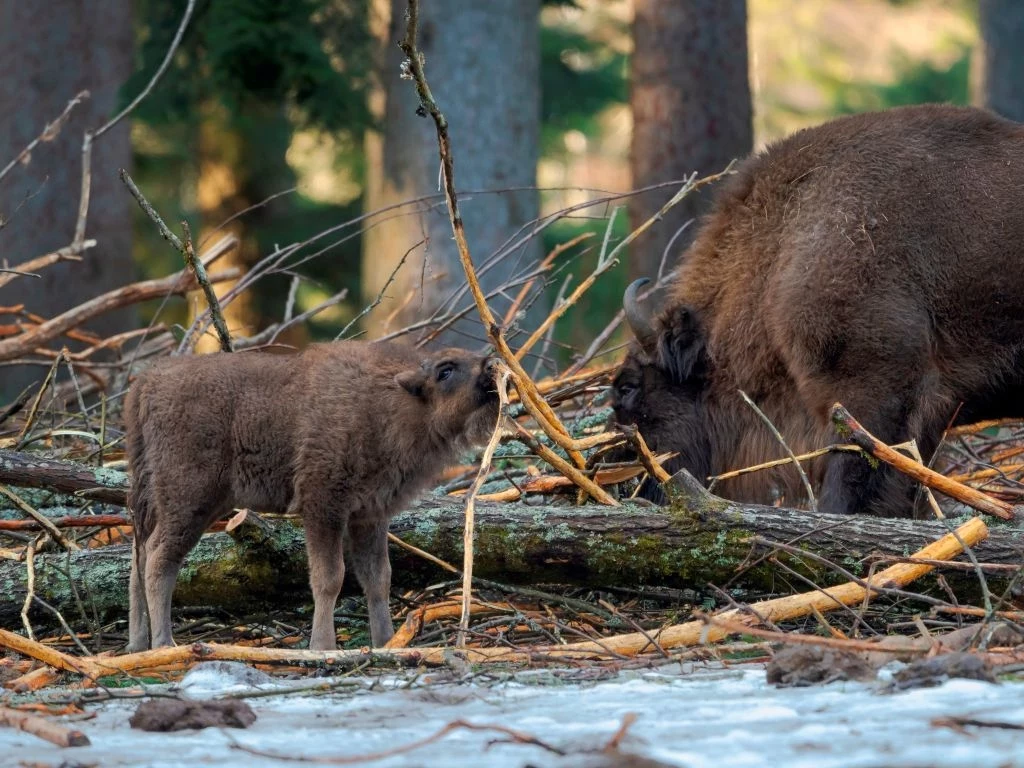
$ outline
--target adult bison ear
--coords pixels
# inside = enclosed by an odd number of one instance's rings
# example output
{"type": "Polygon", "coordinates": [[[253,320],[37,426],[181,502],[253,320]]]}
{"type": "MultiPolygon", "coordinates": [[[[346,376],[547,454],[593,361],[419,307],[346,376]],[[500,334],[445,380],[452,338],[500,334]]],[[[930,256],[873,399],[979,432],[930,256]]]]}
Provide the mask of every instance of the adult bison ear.
{"type": "Polygon", "coordinates": [[[708,360],[704,333],[695,314],[686,307],[680,307],[662,317],[664,325],[658,336],[657,345],[657,358],[660,366],[675,384],[694,384],[703,379],[707,372],[708,360]]]}

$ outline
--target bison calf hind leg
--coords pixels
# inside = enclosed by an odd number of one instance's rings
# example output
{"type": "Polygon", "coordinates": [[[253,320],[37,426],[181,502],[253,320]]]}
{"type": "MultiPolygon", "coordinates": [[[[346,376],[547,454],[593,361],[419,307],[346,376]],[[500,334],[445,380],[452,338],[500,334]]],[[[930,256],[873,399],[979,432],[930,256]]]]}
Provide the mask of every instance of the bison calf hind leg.
{"type": "Polygon", "coordinates": [[[209,525],[231,508],[225,501],[182,513],[159,514],[157,526],[144,544],[144,584],[146,603],[149,614],[152,648],[173,645],[171,614],[172,596],[177,578],[186,556],[194,548],[209,525]]]}
{"type": "Polygon", "coordinates": [[[394,633],[389,606],[391,575],[387,538],[388,526],[387,520],[358,521],[354,519],[349,522],[348,537],[349,559],[356,576],[362,587],[367,600],[371,638],[374,647],[381,647],[389,641],[394,633]]]}
{"type": "Polygon", "coordinates": [[[133,538],[129,588],[129,640],[126,651],[130,653],[150,649],[150,621],[145,588],[146,543],[137,529],[133,538]]]}

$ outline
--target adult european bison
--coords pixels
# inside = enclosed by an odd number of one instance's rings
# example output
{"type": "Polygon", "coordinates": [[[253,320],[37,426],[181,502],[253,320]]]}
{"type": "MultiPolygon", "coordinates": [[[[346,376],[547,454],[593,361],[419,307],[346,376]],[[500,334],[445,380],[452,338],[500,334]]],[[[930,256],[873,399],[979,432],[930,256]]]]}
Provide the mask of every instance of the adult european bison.
{"type": "MultiPolygon", "coordinates": [[[[784,455],[781,447],[737,391],[742,389],[761,407],[796,453],[837,441],[829,421],[830,406],[839,400],[876,436],[891,443],[916,438],[925,460],[933,454],[947,424],[1024,413],[1024,127],[979,109],[929,105],[845,117],[798,133],[745,160],[721,188],[659,312],[649,316],[636,299],[637,282],[624,295],[626,315],[636,340],[613,384],[613,403],[619,423],[635,423],[654,449],[681,453],[676,462],[699,478],[784,455]]],[[[858,456],[834,455],[809,466],[822,511],[900,515],[911,511],[911,482],[884,466],[875,468],[858,456]]],[[[792,466],[725,482],[719,491],[733,499],[766,502],[780,491],[790,503],[803,493],[792,466]]]]}

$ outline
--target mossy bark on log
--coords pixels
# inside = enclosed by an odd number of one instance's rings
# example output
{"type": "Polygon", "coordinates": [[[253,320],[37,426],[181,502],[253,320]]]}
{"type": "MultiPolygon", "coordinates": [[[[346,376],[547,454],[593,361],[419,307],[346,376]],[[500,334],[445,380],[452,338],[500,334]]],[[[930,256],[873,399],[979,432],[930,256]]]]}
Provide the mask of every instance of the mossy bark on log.
{"type": "MultiPolygon", "coordinates": [[[[595,586],[633,586],[643,584],[700,588],[708,582],[771,590],[779,569],[767,562],[748,570],[737,580],[737,568],[749,558],[752,535],[782,542],[798,541],[798,545],[861,575],[863,558],[875,553],[904,556],[949,532],[944,523],[807,513],[803,511],[733,503],[710,495],[689,476],[679,474],[667,508],[623,504],[621,508],[478,503],[475,572],[479,577],[519,584],[551,582],[595,586]]],[[[285,606],[290,608],[311,603],[302,528],[286,520],[275,525],[272,534],[258,544],[234,542],[226,533],[208,534],[188,557],[175,592],[175,606],[212,606],[239,613],[285,606]]],[[[36,592],[72,620],[79,618],[76,599],[69,585],[69,575],[88,611],[106,619],[126,615],[130,549],[126,546],[111,546],[78,552],[36,555],[36,592]]],[[[461,563],[462,501],[432,495],[394,519],[391,530],[406,541],[448,561],[461,563]]],[[[990,537],[974,550],[982,562],[1020,565],[1024,530],[993,522],[990,537]]],[[[16,626],[26,587],[25,564],[0,560],[0,626],[16,626]]],[[[396,585],[422,584],[451,576],[407,551],[392,546],[391,553],[396,585]]],[[[783,555],[787,563],[823,586],[844,580],[822,565],[783,555]]],[[[963,600],[973,599],[978,588],[973,572],[948,570],[945,574],[963,600]]],[[[34,619],[51,621],[44,611],[34,611],[34,619]]],[[[346,592],[358,592],[354,579],[348,579],[346,592]]],[[[1006,579],[990,577],[990,584],[996,588],[1006,579]]]]}
{"type": "Polygon", "coordinates": [[[40,488],[64,493],[77,494],[86,499],[115,504],[124,505],[130,482],[129,475],[118,470],[91,466],[81,463],[45,458],[32,453],[0,450],[0,483],[29,488],[40,488]]]}

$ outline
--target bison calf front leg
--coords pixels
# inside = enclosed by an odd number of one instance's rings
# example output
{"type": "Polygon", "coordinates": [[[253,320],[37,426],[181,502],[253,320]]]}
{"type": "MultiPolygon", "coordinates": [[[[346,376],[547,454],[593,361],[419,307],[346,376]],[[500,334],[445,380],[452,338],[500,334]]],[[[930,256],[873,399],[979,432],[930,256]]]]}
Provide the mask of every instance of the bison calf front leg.
{"type": "Polygon", "coordinates": [[[314,601],[314,616],[309,646],[310,650],[334,650],[336,646],[336,636],[333,613],[345,579],[345,565],[343,541],[344,519],[337,519],[331,514],[319,513],[305,515],[306,542],[309,561],[310,583],[314,601]]]}
{"type": "Polygon", "coordinates": [[[391,576],[387,538],[388,524],[386,519],[362,520],[351,519],[349,524],[348,537],[349,560],[366,596],[368,609],[371,638],[373,646],[379,648],[388,642],[394,633],[389,607],[391,576]]]}

